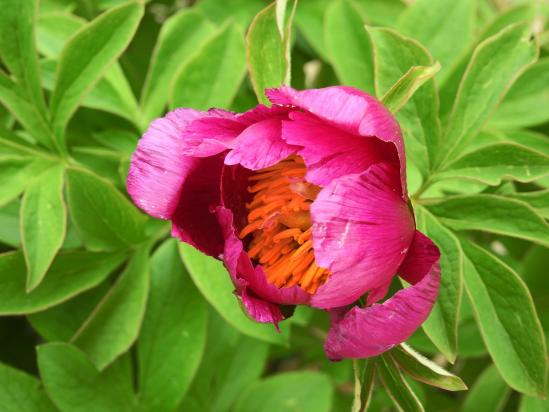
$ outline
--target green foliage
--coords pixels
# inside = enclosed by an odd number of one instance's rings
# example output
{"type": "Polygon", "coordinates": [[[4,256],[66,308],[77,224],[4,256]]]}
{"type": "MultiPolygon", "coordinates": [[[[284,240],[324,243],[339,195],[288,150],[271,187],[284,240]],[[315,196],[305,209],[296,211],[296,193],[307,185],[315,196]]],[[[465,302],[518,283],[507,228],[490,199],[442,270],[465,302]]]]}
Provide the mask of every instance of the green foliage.
{"type": "Polygon", "coordinates": [[[291,372],[277,375],[256,383],[247,390],[241,397],[234,410],[238,412],[266,411],[294,411],[297,405],[304,410],[326,412],[330,411],[332,399],[332,387],[328,378],[321,374],[310,372],[291,372]]]}
{"type": "Polygon", "coordinates": [[[326,13],[324,25],[325,31],[325,43],[326,51],[330,57],[330,61],[341,83],[361,89],[374,95],[374,80],[373,47],[371,38],[364,31],[364,22],[354,4],[346,0],[333,1],[326,13]]]}
{"type": "Polygon", "coordinates": [[[20,211],[21,215],[21,239],[27,265],[27,290],[31,291],[41,282],[54,257],[64,242],[66,227],[66,208],[64,203],[62,191],[63,185],[63,167],[59,165],[46,171],[28,187],[23,198],[20,211]]]}
{"type": "Polygon", "coordinates": [[[131,2],[126,5],[110,10],[80,29],[77,33],[73,35],[64,47],[59,59],[54,89],[51,99],[51,105],[50,109],[53,129],[60,140],[63,136],[65,128],[82,97],[87,94],[100,77],[104,69],[117,58],[119,54],[123,51],[133,36],[143,13],[143,6],[137,3],[131,2]]]}
{"type": "Polygon", "coordinates": [[[35,412],[54,412],[56,409],[40,386],[39,380],[32,376],[3,364],[0,363],[0,379],[4,384],[0,389],[0,403],[2,410],[8,411],[35,412]]]}
{"type": "Polygon", "coordinates": [[[139,371],[140,380],[139,393],[139,404],[147,410],[174,410],[182,399],[191,383],[202,358],[206,341],[207,311],[206,304],[186,273],[182,263],[178,256],[178,251],[174,240],[170,240],[161,245],[151,259],[151,281],[147,307],[138,343],[139,371]]]}
{"type": "Polygon", "coordinates": [[[548,289],[545,275],[549,248],[549,49],[547,45],[547,7],[519,1],[467,0],[311,0],[266,2],[261,0],[204,0],[185,2],[170,0],[0,0],[0,269],[0,411],[169,411],[343,411],[386,410],[507,411],[535,412],[548,409],[546,397],[547,360],[545,331],[549,331],[548,289]],[[247,318],[232,293],[234,288],[222,263],[170,238],[168,225],[143,215],[124,192],[129,161],[140,135],[169,108],[184,106],[204,111],[214,106],[239,112],[268,101],[263,89],[291,83],[296,88],[313,88],[341,84],[357,87],[377,97],[395,114],[405,137],[409,188],[418,230],[428,235],[441,249],[441,284],[438,301],[422,328],[406,343],[367,361],[328,362],[322,348],[329,320],[323,311],[298,307],[291,319],[280,323],[281,332],[247,318]]]}
{"type": "Polygon", "coordinates": [[[192,279],[197,287],[208,301],[218,312],[222,317],[240,332],[249,336],[272,343],[283,344],[287,342],[287,338],[288,330],[285,325],[281,325],[281,329],[283,333],[277,333],[273,326],[252,322],[248,319],[240,307],[238,301],[233,297],[232,292],[234,287],[221,262],[211,259],[190,246],[185,244],[180,244],[179,249],[184,263],[187,268],[192,279]]]}
{"type": "Polygon", "coordinates": [[[250,79],[259,102],[269,104],[264,92],[265,89],[281,86],[290,82],[290,48],[292,20],[296,2],[294,0],[294,8],[285,24],[282,28],[277,25],[277,11],[274,3],[262,10],[253,20],[247,33],[247,61],[250,79]]]}
{"type": "Polygon", "coordinates": [[[171,107],[192,107],[198,110],[206,110],[213,107],[229,107],[237,92],[245,73],[245,44],[243,36],[239,29],[234,24],[223,28],[210,38],[201,51],[187,62],[178,72],[172,85],[172,92],[171,107]]]}

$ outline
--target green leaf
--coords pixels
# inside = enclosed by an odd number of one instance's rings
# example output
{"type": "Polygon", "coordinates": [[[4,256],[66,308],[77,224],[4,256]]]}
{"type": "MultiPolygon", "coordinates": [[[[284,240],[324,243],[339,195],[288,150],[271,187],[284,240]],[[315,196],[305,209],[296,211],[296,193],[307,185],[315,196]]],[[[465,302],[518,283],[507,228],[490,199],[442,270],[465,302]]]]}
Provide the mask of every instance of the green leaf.
{"type": "Polygon", "coordinates": [[[441,117],[445,118],[452,109],[461,80],[473,54],[474,50],[479,43],[496,34],[510,25],[527,21],[532,22],[535,15],[535,9],[532,4],[524,4],[514,7],[510,7],[506,10],[497,16],[484,27],[481,33],[469,48],[467,52],[462,54],[458,63],[451,68],[451,72],[445,79],[440,90],[441,107],[440,108],[441,117]]]}
{"type": "Polygon", "coordinates": [[[296,9],[295,18],[295,22],[297,27],[304,37],[314,50],[323,60],[328,61],[328,59],[324,38],[324,27],[326,11],[332,3],[332,0],[316,0],[312,1],[301,1],[296,9]]]}
{"type": "Polygon", "coordinates": [[[64,241],[66,230],[66,208],[63,198],[64,167],[60,165],[52,168],[43,174],[29,186],[24,195],[20,211],[22,248],[24,253],[27,267],[27,291],[31,291],[39,285],[46,273],[54,258],[64,241]]]}
{"type": "MultiPolygon", "coordinates": [[[[410,98],[407,103],[397,114],[397,118],[404,132],[407,154],[412,163],[418,167],[422,175],[426,176],[432,167],[432,163],[439,145],[440,133],[440,125],[437,117],[438,107],[438,97],[433,80],[427,80],[410,98]]],[[[367,28],[374,42],[376,52],[374,56],[376,76],[375,81],[376,92],[379,97],[393,92],[396,83],[413,70],[413,66],[431,66],[435,64],[427,50],[417,42],[389,29],[367,28]]]]}
{"type": "Polygon", "coordinates": [[[97,368],[101,370],[114,361],[118,356],[127,351],[137,338],[144,315],[149,285],[149,264],[147,250],[141,249],[132,257],[123,273],[74,336],[71,341],[87,354],[97,368]]]}
{"type": "Polygon", "coordinates": [[[80,17],[71,14],[57,13],[49,13],[38,17],[36,24],[36,46],[39,52],[46,57],[53,59],[57,59],[61,53],[65,45],[74,33],[75,33],[86,24],[86,20],[80,17]]]}
{"type": "Polygon", "coordinates": [[[76,5],[72,0],[41,0],[39,3],[39,14],[58,13],[71,13],[75,9],[76,5]]]}
{"type": "Polygon", "coordinates": [[[403,377],[396,364],[392,358],[387,354],[383,354],[379,359],[378,366],[379,375],[388,394],[392,399],[394,404],[399,411],[408,412],[419,411],[423,412],[424,409],[416,395],[403,377]]]}
{"type": "Polygon", "coordinates": [[[439,60],[442,66],[441,76],[443,77],[449,73],[449,69],[455,64],[456,60],[473,39],[476,7],[476,0],[462,0],[458,1],[452,0],[417,0],[401,14],[398,23],[398,28],[400,32],[417,40],[426,46],[436,60],[439,60]]]}
{"type": "Polygon", "coordinates": [[[506,196],[519,200],[526,203],[536,210],[538,214],[546,219],[549,219],[549,189],[537,191],[529,192],[521,192],[513,193],[506,196]]]}
{"type": "Polygon", "coordinates": [[[212,107],[228,108],[236,94],[245,74],[245,45],[243,33],[233,24],[222,29],[206,43],[201,51],[188,61],[179,71],[175,77],[172,89],[171,107],[192,107],[199,110],[206,110],[212,107]]]}
{"type": "Polygon", "coordinates": [[[268,412],[276,410],[281,412],[302,411],[329,412],[331,408],[333,393],[333,388],[328,378],[323,374],[312,372],[289,372],[270,377],[255,384],[242,394],[234,409],[235,412],[268,412]]]}
{"type": "Polygon", "coordinates": [[[414,94],[423,84],[434,77],[440,69],[440,64],[437,62],[430,66],[413,66],[386,92],[382,99],[383,104],[392,112],[395,113],[399,111],[405,106],[414,94]]]}
{"type": "Polygon", "coordinates": [[[438,166],[445,164],[448,159],[455,158],[478,133],[497,106],[507,90],[514,81],[537,57],[537,48],[534,41],[530,36],[528,25],[518,24],[505,29],[484,41],[478,46],[473,55],[461,82],[448,123],[443,145],[438,158],[438,166]]]}
{"type": "Polygon", "coordinates": [[[365,20],[370,24],[378,26],[393,27],[395,26],[399,15],[406,9],[406,4],[401,0],[370,0],[364,1],[362,0],[355,3],[365,20]]]}
{"type": "Polygon", "coordinates": [[[246,39],[247,46],[246,53],[248,69],[254,90],[259,102],[269,105],[270,104],[264,93],[265,89],[282,86],[281,85],[290,83],[290,50],[291,46],[290,42],[292,21],[296,3],[294,1],[294,6],[286,25],[286,29],[283,36],[279,32],[276,21],[276,3],[273,2],[256,15],[248,31],[246,39]]]}
{"type": "Polygon", "coordinates": [[[90,249],[111,249],[122,248],[142,242],[145,238],[144,231],[145,217],[109,182],[87,171],[70,168],[67,172],[67,199],[72,218],[83,239],[90,249]]]}
{"type": "Polygon", "coordinates": [[[32,139],[28,134],[18,134],[6,129],[7,126],[0,125],[0,144],[3,149],[1,154],[0,152],[0,160],[18,157],[28,157],[41,158],[45,160],[57,161],[59,159],[55,156],[53,156],[41,148],[34,145],[35,142],[32,139]]]}
{"type": "Polygon", "coordinates": [[[520,403],[519,412],[546,412],[549,407],[549,400],[545,399],[541,399],[534,397],[527,396],[523,396],[520,403]]]}
{"type": "Polygon", "coordinates": [[[510,141],[520,145],[528,147],[529,149],[536,150],[544,154],[549,153],[549,139],[543,134],[534,132],[530,130],[522,130],[518,129],[516,130],[511,130],[492,132],[492,134],[496,134],[498,139],[501,141],[510,141]]]}
{"type": "Polygon", "coordinates": [[[269,347],[266,343],[242,335],[236,346],[237,350],[233,352],[229,359],[229,364],[225,373],[219,383],[219,388],[212,403],[212,410],[217,411],[222,411],[231,410],[231,407],[238,398],[241,393],[245,390],[260,377],[264,370],[268,359],[269,347]]]}
{"type": "Polygon", "coordinates": [[[545,395],[547,370],[546,352],[544,336],[529,292],[525,284],[515,272],[488,252],[467,241],[462,240],[462,245],[466,256],[464,276],[465,284],[480,330],[487,348],[500,374],[511,387],[523,393],[541,396],[545,395]]]}
{"type": "Polygon", "coordinates": [[[23,95],[28,102],[35,107],[40,116],[44,119],[45,111],[45,104],[41,89],[39,69],[34,39],[34,23],[37,6],[37,0],[29,0],[22,2],[18,0],[4,0],[2,4],[2,13],[0,13],[0,57],[20,85],[23,95]]]}
{"type": "Polygon", "coordinates": [[[0,410],[7,412],[11,411],[24,412],[55,412],[56,409],[49,399],[41,386],[39,381],[33,376],[21,371],[0,363],[0,381],[3,385],[0,385],[0,410]]]}
{"type": "Polygon", "coordinates": [[[63,343],[50,343],[39,346],[37,350],[39,371],[48,394],[59,409],[64,412],[114,411],[129,412],[134,410],[134,398],[132,384],[130,359],[122,358],[106,370],[99,372],[86,355],[72,345],[63,343]]]}
{"type": "Polygon", "coordinates": [[[367,411],[369,407],[374,389],[375,377],[377,366],[377,362],[373,359],[366,360],[363,362],[357,359],[353,359],[354,385],[354,394],[351,412],[360,412],[367,411]]]}
{"type": "Polygon", "coordinates": [[[341,83],[350,86],[359,88],[374,95],[374,47],[369,34],[364,28],[364,21],[353,4],[347,0],[338,0],[331,3],[327,9],[324,24],[324,43],[331,63],[341,83]]]}
{"type": "Polygon", "coordinates": [[[0,206],[8,203],[20,195],[34,180],[38,176],[46,170],[54,165],[54,163],[39,158],[34,159],[27,157],[12,156],[0,159],[0,186],[2,189],[0,192],[0,206]]]}
{"type": "Polygon", "coordinates": [[[181,257],[194,283],[207,300],[225,320],[242,333],[252,337],[272,343],[283,344],[287,342],[289,331],[289,326],[284,321],[280,326],[282,333],[278,333],[272,324],[261,324],[247,318],[233,293],[234,287],[226,270],[220,262],[203,254],[190,246],[180,243],[179,248],[181,257]]]}
{"type": "Polygon", "coordinates": [[[398,365],[402,369],[414,379],[429,385],[450,391],[460,391],[467,390],[467,387],[459,377],[445,370],[435,363],[415,351],[404,343],[391,351],[390,355],[398,365]]]}
{"type": "Polygon", "coordinates": [[[183,9],[165,21],[162,26],[153,54],[151,63],[142,93],[141,104],[143,115],[142,126],[146,127],[151,120],[161,115],[167,103],[167,97],[170,92],[170,87],[180,67],[188,62],[195,52],[202,50],[204,42],[213,31],[213,25],[199,14],[187,9],[183,9]]]}
{"type": "Polygon", "coordinates": [[[499,185],[502,181],[511,179],[523,182],[531,182],[549,174],[549,156],[521,145],[507,142],[484,146],[477,150],[464,154],[451,163],[444,167],[443,171],[437,173],[433,178],[437,180],[461,178],[473,180],[490,185],[499,185]]]}
{"type": "MultiPolygon", "coordinates": [[[[125,118],[135,123],[139,117],[137,103],[129,85],[119,64],[115,62],[106,69],[105,73],[81,103],[82,106],[89,107],[110,112],[125,118]]],[[[50,14],[45,16],[41,16],[38,22],[38,49],[47,57],[57,60],[63,48],[73,35],[86,24],[86,20],[67,14],[50,14]]],[[[52,60],[42,60],[41,65],[42,77],[44,88],[51,91],[55,86],[55,75],[57,62],[52,60]]]]}
{"type": "Polygon", "coordinates": [[[20,244],[19,217],[20,201],[16,200],[0,208],[0,243],[10,246],[14,248],[18,248],[20,244]]]}
{"type": "Polygon", "coordinates": [[[480,410],[498,412],[502,410],[509,396],[511,391],[494,366],[488,366],[475,382],[471,390],[468,394],[463,405],[463,412],[476,412],[480,410]]]}
{"type": "Polygon", "coordinates": [[[506,128],[517,127],[532,126],[544,123],[549,120],[549,58],[544,58],[525,71],[512,87],[499,107],[489,123],[495,127],[506,128]]]}
{"type": "Polygon", "coordinates": [[[463,289],[463,253],[459,242],[453,233],[442,225],[435,217],[422,207],[415,207],[418,230],[430,237],[439,248],[441,253],[441,283],[438,298],[430,315],[423,325],[424,330],[431,340],[450,362],[454,363],[457,353],[458,325],[463,289]]]}
{"type": "Polygon", "coordinates": [[[106,180],[109,185],[114,184],[118,189],[122,189],[125,193],[125,178],[122,180],[120,173],[120,167],[125,158],[115,151],[95,146],[72,146],[72,156],[76,161],[80,167],[84,166],[83,170],[89,169],[87,170],[96,172],[98,177],[106,179],[106,180]]]}
{"type": "Polygon", "coordinates": [[[93,138],[102,145],[125,155],[130,156],[135,150],[139,137],[136,133],[121,129],[108,129],[108,130],[99,132],[93,134],[93,138]]]}
{"type": "Polygon", "coordinates": [[[153,255],[149,298],[138,345],[138,355],[140,380],[139,403],[145,410],[174,410],[183,398],[197,370],[205,347],[207,319],[207,306],[186,273],[178,254],[176,240],[168,240],[153,255]]]}
{"type": "Polygon", "coordinates": [[[490,194],[475,194],[477,195],[457,196],[449,197],[426,205],[428,210],[440,218],[442,223],[456,230],[479,230],[528,240],[545,245],[549,245],[549,225],[527,204],[517,200],[490,194]]]}
{"type": "Polygon", "coordinates": [[[48,123],[38,110],[36,105],[30,103],[22,96],[18,86],[9,78],[0,71],[0,101],[10,112],[24,127],[36,141],[40,142],[44,146],[48,148],[54,148],[55,139],[48,123]]]}
{"type": "Polygon", "coordinates": [[[26,271],[24,258],[22,252],[13,252],[0,254],[0,314],[4,316],[8,315],[27,314],[41,311],[58,304],[84,291],[94,287],[103,281],[124,259],[124,254],[119,253],[115,254],[84,252],[62,252],[54,260],[43,282],[30,293],[26,293],[26,271]]]}
{"type": "Polygon", "coordinates": [[[98,286],[47,310],[32,314],[26,317],[36,331],[47,341],[51,341],[68,342],[80,327],[110,288],[110,283],[107,280],[98,286]]]}
{"type": "Polygon", "coordinates": [[[109,10],[85,26],[71,38],[63,50],[57,72],[55,88],[51,98],[50,108],[53,125],[58,138],[62,137],[68,122],[80,102],[93,87],[105,70],[124,50],[133,36],[143,13],[143,4],[131,2],[120,7],[109,10]]]}
{"type": "Polygon", "coordinates": [[[220,26],[224,24],[228,21],[233,20],[239,24],[243,28],[248,27],[250,22],[259,11],[264,7],[266,2],[263,0],[230,0],[221,2],[218,0],[201,0],[192,7],[209,20],[220,26]]]}

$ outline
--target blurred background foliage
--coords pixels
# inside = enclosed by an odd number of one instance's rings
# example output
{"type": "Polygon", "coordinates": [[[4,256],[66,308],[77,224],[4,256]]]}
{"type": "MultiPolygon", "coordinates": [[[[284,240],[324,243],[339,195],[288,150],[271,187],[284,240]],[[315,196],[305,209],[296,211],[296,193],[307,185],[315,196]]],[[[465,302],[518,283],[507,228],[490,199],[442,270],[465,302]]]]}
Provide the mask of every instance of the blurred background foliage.
{"type": "Polygon", "coordinates": [[[327,362],[322,347],[329,320],[325,313],[300,306],[277,334],[272,326],[253,323],[242,314],[221,264],[169,239],[169,224],[144,217],[126,197],[125,179],[132,151],[150,122],[174,107],[249,109],[264,99],[261,89],[288,80],[298,89],[344,84],[358,87],[390,103],[403,127],[407,145],[409,182],[419,227],[429,233],[443,251],[443,287],[437,314],[408,341],[412,347],[464,380],[470,391],[450,392],[405,377],[404,393],[396,393],[387,376],[375,379],[369,410],[417,410],[440,411],[547,411],[549,404],[543,397],[547,372],[544,331],[549,331],[549,286],[547,282],[549,195],[549,36],[546,28],[549,6],[545,1],[473,0],[300,0],[292,17],[293,1],[287,3],[286,19],[264,0],[156,0],[143,2],[122,0],[0,0],[0,357],[0,411],[349,411],[356,395],[352,361],[327,362]],[[385,94],[397,80],[402,87],[385,94]]]}

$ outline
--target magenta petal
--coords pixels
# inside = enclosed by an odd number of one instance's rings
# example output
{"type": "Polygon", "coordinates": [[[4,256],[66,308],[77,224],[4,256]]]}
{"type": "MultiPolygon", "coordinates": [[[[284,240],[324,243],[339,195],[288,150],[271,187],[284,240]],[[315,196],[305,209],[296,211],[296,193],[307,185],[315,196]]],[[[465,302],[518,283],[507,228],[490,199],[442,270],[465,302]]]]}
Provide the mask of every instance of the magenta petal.
{"type": "Polygon", "coordinates": [[[225,159],[225,164],[230,165],[239,164],[246,168],[253,170],[259,170],[273,165],[279,162],[295,152],[297,148],[286,143],[281,137],[281,120],[276,117],[263,120],[251,125],[243,131],[233,143],[233,149],[228,154],[225,159]]]}
{"type": "Polygon", "coordinates": [[[240,294],[240,297],[245,308],[250,317],[259,322],[264,323],[273,323],[278,330],[278,323],[284,318],[278,305],[264,300],[254,295],[248,288],[244,288],[240,294]]]}
{"type": "Polygon", "coordinates": [[[132,157],[127,180],[127,190],[137,206],[153,217],[169,219],[177,206],[179,198],[181,184],[195,164],[196,160],[181,155],[184,144],[182,137],[185,129],[189,123],[201,117],[203,113],[189,109],[177,109],[164,117],[153,121],[141,139],[132,157]]]}
{"type": "Polygon", "coordinates": [[[265,275],[261,266],[254,267],[251,260],[243,249],[242,241],[238,238],[233,223],[233,216],[232,211],[223,207],[218,207],[216,211],[219,222],[223,230],[225,241],[225,246],[223,254],[223,259],[237,290],[237,293],[246,288],[252,291],[254,296],[258,299],[262,299],[273,304],[280,304],[289,305],[306,304],[310,299],[310,295],[298,286],[287,288],[278,288],[274,285],[267,282],[265,275]]]}
{"type": "Polygon", "coordinates": [[[399,174],[395,164],[377,163],[361,174],[349,175],[334,180],[320,192],[310,208],[313,225],[313,244],[317,265],[329,269],[332,273],[327,282],[318,289],[311,301],[312,306],[327,309],[351,304],[367,291],[386,285],[391,279],[404,259],[414,236],[415,222],[406,202],[400,197],[399,174]]]}
{"type": "Polygon", "coordinates": [[[232,147],[234,141],[241,132],[245,129],[245,125],[237,121],[235,117],[229,118],[227,114],[222,117],[215,117],[210,114],[214,113],[218,113],[209,111],[209,116],[197,120],[189,124],[184,133],[184,140],[185,144],[182,150],[182,154],[189,156],[200,157],[212,156],[232,147]]]}
{"type": "Polygon", "coordinates": [[[304,160],[307,166],[307,173],[306,178],[309,182],[322,187],[327,185],[334,179],[348,174],[361,173],[373,164],[382,161],[392,161],[399,162],[393,144],[384,142],[372,137],[362,137],[354,135],[326,123],[314,116],[304,112],[292,112],[290,116],[291,121],[284,121],[282,128],[282,137],[288,144],[300,146],[299,154],[304,160]]]}
{"type": "Polygon", "coordinates": [[[429,239],[419,234],[408,254],[403,266],[407,268],[414,264],[419,264],[420,270],[427,270],[416,284],[400,291],[382,304],[375,304],[367,308],[354,307],[343,316],[339,310],[332,318],[332,324],[325,345],[325,350],[330,360],[338,360],[344,358],[365,358],[378,355],[388,350],[409,338],[412,334],[427,318],[435,302],[438,292],[440,281],[440,268],[437,248],[429,239]],[[424,262],[416,253],[422,254],[421,249],[429,250],[429,254],[423,254],[424,262]]]}
{"type": "Polygon", "coordinates": [[[440,260],[440,253],[438,249],[429,238],[417,230],[405,260],[402,263],[398,271],[399,275],[409,283],[414,284],[418,283],[429,271],[434,264],[440,260]]]}
{"type": "Polygon", "coordinates": [[[392,282],[390,281],[385,284],[379,287],[372,289],[368,292],[366,303],[367,306],[370,306],[375,303],[384,298],[388,291],[392,282]]]}
{"type": "Polygon", "coordinates": [[[339,86],[299,91],[286,86],[277,89],[268,89],[266,94],[273,104],[296,106],[314,115],[323,121],[354,135],[376,137],[384,141],[394,144],[400,161],[401,183],[403,195],[406,196],[406,185],[404,145],[400,128],[397,122],[390,112],[375,98],[355,88],[344,86],[339,86]]]}

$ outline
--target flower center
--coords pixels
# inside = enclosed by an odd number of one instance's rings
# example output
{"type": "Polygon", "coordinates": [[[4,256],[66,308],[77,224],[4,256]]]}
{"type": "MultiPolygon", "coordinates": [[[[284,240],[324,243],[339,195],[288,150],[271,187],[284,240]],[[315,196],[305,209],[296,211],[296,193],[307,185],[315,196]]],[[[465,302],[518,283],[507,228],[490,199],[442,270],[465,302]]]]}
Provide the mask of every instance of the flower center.
{"type": "Polygon", "coordinates": [[[306,167],[302,158],[298,156],[291,156],[273,166],[258,171],[249,177],[248,191],[254,195],[252,201],[246,205],[248,211],[247,224],[238,236],[242,239],[249,235],[253,236],[247,249],[250,258],[259,262],[264,268],[268,281],[280,288],[298,285],[312,295],[330,276],[329,270],[316,266],[313,247],[311,222],[309,209],[320,190],[319,187],[305,181],[306,167]]]}

